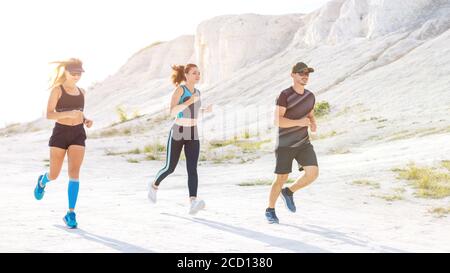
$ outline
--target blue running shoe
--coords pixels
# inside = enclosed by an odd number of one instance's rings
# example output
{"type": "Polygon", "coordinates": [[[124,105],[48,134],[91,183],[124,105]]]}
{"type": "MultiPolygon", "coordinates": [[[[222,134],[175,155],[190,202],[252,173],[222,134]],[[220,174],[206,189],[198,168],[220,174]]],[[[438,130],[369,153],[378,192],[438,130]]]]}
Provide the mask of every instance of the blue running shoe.
{"type": "Polygon", "coordinates": [[[296,211],[296,207],[294,202],[293,195],[290,195],[288,192],[288,188],[283,188],[281,192],[281,196],[287,209],[293,213],[297,212],[296,211]]]}
{"type": "Polygon", "coordinates": [[[65,223],[69,228],[73,229],[77,228],[77,225],[76,216],[75,212],[69,212],[64,216],[63,220],[65,223]]]}
{"type": "Polygon", "coordinates": [[[266,209],[265,215],[267,220],[269,224],[274,224],[274,223],[278,224],[279,222],[279,220],[275,213],[275,209],[266,209]]]}
{"type": "Polygon", "coordinates": [[[41,200],[43,198],[45,191],[44,192],[45,186],[41,188],[41,183],[40,183],[43,177],[43,175],[40,175],[38,179],[37,185],[36,186],[34,190],[34,196],[37,200],[41,200]]]}

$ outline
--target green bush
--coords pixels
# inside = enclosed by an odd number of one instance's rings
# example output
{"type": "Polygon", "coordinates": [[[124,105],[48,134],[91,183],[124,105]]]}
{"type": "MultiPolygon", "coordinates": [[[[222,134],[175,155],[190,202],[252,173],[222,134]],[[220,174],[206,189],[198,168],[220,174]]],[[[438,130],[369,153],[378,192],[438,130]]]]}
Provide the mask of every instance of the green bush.
{"type": "Polygon", "coordinates": [[[116,109],[116,111],[119,117],[120,122],[125,122],[129,120],[129,119],[125,110],[122,106],[117,106],[116,109]]]}
{"type": "Polygon", "coordinates": [[[326,116],[330,111],[330,105],[328,102],[324,101],[323,101],[315,104],[314,111],[314,115],[319,118],[320,117],[326,116]]]}

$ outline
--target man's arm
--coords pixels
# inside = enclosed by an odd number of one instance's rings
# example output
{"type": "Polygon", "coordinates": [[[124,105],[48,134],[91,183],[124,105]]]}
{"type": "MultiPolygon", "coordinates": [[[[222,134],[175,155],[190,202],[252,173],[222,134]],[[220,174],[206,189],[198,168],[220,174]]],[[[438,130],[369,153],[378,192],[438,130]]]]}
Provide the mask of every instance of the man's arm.
{"type": "Polygon", "coordinates": [[[281,106],[277,105],[275,111],[275,118],[274,122],[275,126],[282,128],[301,127],[305,127],[310,126],[310,119],[307,117],[300,119],[297,120],[289,119],[285,117],[284,116],[286,112],[286,108],[281,106]]]}
{"type": "Polygon", "coordinates": [[[317,125],[316,120],[314,114],[314,110],[315,109],[311,110],[309,114],[307,116],[309,119],[311,123],[311,126],[310,127],[312,132],[316,132],[317,130],[317,125]]]}

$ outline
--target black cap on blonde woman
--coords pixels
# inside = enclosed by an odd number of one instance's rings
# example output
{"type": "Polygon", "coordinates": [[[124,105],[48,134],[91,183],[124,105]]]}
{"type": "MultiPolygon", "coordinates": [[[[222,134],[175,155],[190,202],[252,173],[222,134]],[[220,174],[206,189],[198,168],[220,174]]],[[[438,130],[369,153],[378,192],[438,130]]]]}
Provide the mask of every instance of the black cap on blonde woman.
{"type": "Polygon", "coordinates": [[[66,66],[66,70],[70,72],[79,72],[77,73],[85,72],[82,66],[82,64],[78,63],[71,63],[66,66]]]}

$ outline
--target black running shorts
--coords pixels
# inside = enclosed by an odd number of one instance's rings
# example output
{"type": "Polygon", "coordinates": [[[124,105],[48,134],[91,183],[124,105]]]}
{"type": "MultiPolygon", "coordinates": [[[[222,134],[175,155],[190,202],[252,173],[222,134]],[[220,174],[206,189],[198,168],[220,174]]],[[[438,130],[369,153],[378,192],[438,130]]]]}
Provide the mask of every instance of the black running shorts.
{"type": "Polygon", "coordinates": [[[310,166],[318,166],[317,158],[312,143],[308,142],[299,147],[278,147],[275,151],[276,160],[276,164],[275,173],[278,174],[287,174],[292,172],[292,163],[295,158],[299,166],[299,170],[302,171],[303,167],[310,166]]]}
{"type": "Polygon", "coordinates": [[[86,134],[84,127],[84,124],[81,124],[73,126],[63,125],[56,122],[54,127],[52,135],[49,141],[49,147],[56,147],[67,150],[69,146],[74,145],[85,146],[86,134]]]}

